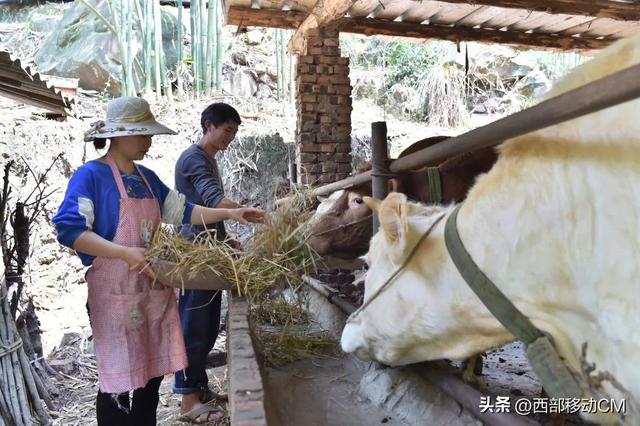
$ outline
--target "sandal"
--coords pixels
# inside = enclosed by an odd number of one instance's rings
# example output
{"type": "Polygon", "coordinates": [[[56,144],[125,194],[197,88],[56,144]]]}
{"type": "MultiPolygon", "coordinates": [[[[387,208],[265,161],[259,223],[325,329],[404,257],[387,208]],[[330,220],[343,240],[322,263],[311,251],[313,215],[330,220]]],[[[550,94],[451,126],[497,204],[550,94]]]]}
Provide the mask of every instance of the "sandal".
{"type": "Polygon", "coordinates": [[[200,401],[205,404],[211,402],[228,402],[228,395],[226,394],[219,394],[215,392],[208,388],[204,388],[206,389],[203,389],[202,394],[200,398],[200,401]]]}
{"type": "Polygon", "coordinates": [[[207,404],[203,404],[194,408],[186,413],[182,414],[179,418],[179,421],[191,423],[196,424],[201,424],[214,423],[218,422],[224,418],[225,414],[223,410],[218,409],[211,405],[207,404]],[[209,419],[210,414],[215,414],[220,415],[213,419],[209,419]]]}

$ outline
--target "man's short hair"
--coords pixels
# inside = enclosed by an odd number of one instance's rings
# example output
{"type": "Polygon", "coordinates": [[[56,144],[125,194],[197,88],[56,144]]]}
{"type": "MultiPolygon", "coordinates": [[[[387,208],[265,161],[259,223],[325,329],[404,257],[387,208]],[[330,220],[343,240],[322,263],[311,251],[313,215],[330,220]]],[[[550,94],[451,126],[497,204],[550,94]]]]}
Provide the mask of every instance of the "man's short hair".
{"type": "Polygon", "coordinates": [[[235,123],[239,125],[241,124],[240,116],[236,109],[225,103],[212,103],[206,108],[204,110],[201,115],[201,124],[204,134],[207,130],[205,124],[208,119],[216,128],[226,123],[231,122],[235,123]]]}

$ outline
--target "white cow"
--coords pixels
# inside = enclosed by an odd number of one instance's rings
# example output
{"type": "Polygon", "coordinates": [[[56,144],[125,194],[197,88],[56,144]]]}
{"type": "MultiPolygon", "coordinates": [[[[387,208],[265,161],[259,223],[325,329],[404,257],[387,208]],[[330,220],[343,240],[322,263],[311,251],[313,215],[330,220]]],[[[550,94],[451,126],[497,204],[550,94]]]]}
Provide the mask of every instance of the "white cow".
{"type": "MultiPolygon", "coordinates": [[[[500,157],[491,171],[480,177],[470,192],[457,218],[461,239],[477,265],[537,327],[551,335],[558,351],[571,367],[581,372],[580,356],[582,343],[588,343],[587,361],[596,364],[596,371],[609,372],[626,391],[621,393],[608,382],[601,384],[610,397],[627,399],[628,407],[640,399],[640,304],[636,301],[640,290],[640,100],[636,100],[508,141],[500,147],[500,157]]],[[[366,360],[373,358],[391,366],[444,358],[462,359],[513,340],[513,336],[493,317],[463,280],[447,253],[444,240],[445,218],[439,222],[392,284],[346,325],[341,340],[343,350],[366,360]]],[[[454,207],[430,207],[408,202],[402,194],[392,193],[381,203],[368,198],[364,201],[379,215],[381,230],[372,238],[366,260],[369,265],[365,286],[365,304],[400,265],[423,233],[442,212],[448,216],[454,207]]],[[[581,65],[549,92],[551,97],[640,62],[640,37],[617,42],[588,63],[581,65]]],[[[637,412],[626,423],[640,424],[637,412]]],[[[598,416],[597,421],[607,423],[612,416],[598,416]]]]}

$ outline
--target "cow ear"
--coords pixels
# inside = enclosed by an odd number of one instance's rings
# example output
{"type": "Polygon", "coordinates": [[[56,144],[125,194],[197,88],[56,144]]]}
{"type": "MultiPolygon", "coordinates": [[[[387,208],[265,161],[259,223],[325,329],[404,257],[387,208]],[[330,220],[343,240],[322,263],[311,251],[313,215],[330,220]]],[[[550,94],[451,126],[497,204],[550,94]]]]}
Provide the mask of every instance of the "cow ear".
{"type": "Polygon", "coordinates": [[[387,197],[381,204],[377,212],[381,228],[385,236],[390,243],[396,243],[402,241],[405,235],[406,221],[407,198],[404,194],[396,193],[390,193],[387,197]]]}
{"type": "Polygon", "coordinates": [[[320,203],[324,202],[327,198],[326,196],[316,196],[317,201],[321,202],[320,203]]]}
{"type": "Polygon", "coordinates": [[[364,196],[363,199],[364,204],[370,209],[374,212],[377,213],[380,207],[381,203],[382,202],[378,200],[368,196],[364,196]]]}

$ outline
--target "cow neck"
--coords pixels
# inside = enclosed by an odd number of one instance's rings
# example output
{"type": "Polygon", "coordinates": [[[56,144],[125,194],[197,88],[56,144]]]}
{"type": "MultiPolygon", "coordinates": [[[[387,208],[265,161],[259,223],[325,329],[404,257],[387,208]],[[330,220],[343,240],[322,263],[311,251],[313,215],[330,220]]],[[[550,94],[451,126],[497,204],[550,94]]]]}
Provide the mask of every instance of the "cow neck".
{"type": "Polygon", "coordinates": [[[532,367],[549,396],[553,398],[580,398],[585,394],[575,375],[560,357],[547,336],[537,328],[533,324],[498,288],[475,263],[466,249],[460,237],[457,227],[457,216],[463,204],[461,202],[447,219],[445,227],[445,242],[449,255],[461,276],[495,318],[517,339],[523,341],[527,346],[527,356],[532,367]]]}

